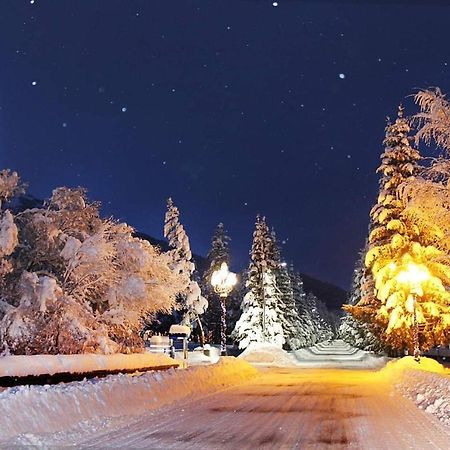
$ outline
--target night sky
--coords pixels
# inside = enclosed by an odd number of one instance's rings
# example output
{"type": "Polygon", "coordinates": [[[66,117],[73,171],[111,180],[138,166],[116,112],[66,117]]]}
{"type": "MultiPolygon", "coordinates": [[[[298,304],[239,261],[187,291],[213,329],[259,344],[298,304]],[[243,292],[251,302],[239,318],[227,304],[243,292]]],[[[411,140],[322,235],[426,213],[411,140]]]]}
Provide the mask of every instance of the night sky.
{"type": "MultiPolygon", "coordinates": [[[[377,169],[386,116],[395,116],[398,103],[419,87],[437,86],[450,93],[450,48],[449,44],[450,2],[361,2],[320,1],[206,0],[186,1],[2,0],[0,10],[0,166],[18,170],[34,197],[46,198],[56,186],[86,186],[92,199],[102,201],[104,214],[124,220],[143,232],[161,238],[166,197],[172,196],[180,211],[194,252],[206,255],[215,224],[223,220],[232,238],[233,269],[238,270],[247,265],[255,214],[262,213],[277,230],[286,260],[293,260],[300,271],[348,288],[355,260],[367,233],[368,213],[377,193],[377,169]]],[[[407,110],[412,111],[412,99],[406,99],[407,110]]]]}

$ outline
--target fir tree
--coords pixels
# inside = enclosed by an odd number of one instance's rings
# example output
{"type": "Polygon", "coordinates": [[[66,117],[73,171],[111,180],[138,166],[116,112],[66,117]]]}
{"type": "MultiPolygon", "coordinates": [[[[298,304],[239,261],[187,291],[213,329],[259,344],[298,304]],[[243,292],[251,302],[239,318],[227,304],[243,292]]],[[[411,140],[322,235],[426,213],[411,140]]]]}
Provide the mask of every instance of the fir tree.
{"type": "Polygon", "coordinates": [[[172,258],[172,269],[185,278],[185,288],[179,294],[178,298],[179,306],[183,312],[182,324],[199,325],[201,340],[203,340],[203,333],[200,315],[204,313],[207,307],[207,300],[201,295],[201,290],[197,282],[192,279],[195,268],[192,258],[189,241],[188,237],[179,219],[179,210],[174,204],[170,197],[167,201],[167,211],[165,216],[164,235],[168,240],[171,248],[170,254],[172,258]]]}
{"type": "Polygon", "coordinates": [[[273,261],[275,278],[277,288],[279,296],[276,308],[279,319],[283,329],[284,343],[284,347],[289,350],[295,350],[305,345],[304,332],[298,310],[295,303],[293,284],[286,263],[281,261],[281,255],[279,246],[277,240],[275,231],[272,228],[271,236],[271,240],[269,248],[270,260],[273,261]]]}
{"type": "Polygon", "coordinates": [[[289,276],[291,283],[293,293],[294,305],[296,311],[299,324],[298,325],[298,333],[295,339],[295,343],[294,348],[298,348],[310,346],[316,342],[314,333],[315,331],[311,315],[306,302],[306,294],[303,287],[303,282],[299,274],[295,272],[293,265],[291,265],[289,269],[289,276]]]}
{"type": "Polygon", "coordinates": [[[283,343],[283,331],[277,313],[277,307],[279,296],[274,271],[276,265],[271,256],[271,237],[265,219],[258,216],[256,221],[251,254],[251,261],[249,265],[247,287],[248,291],[244,297],[241,306],[242,314],[233,331],[233,337],[239,344],[240,349],[246,348],[252,343],[269,343],[281,347],[283,343]]]}
{"type": "Polygon", "coordinates": [[[382,164],[379,170],[383,174],[380,184],[380,194],[377,205],[372,209],[371,214],[374,225],[369,237],[369,249],[365,258],[366,267],[370,269],[373,276],[376,298],[376,302],[364,304],[364,298],[354,307],[347,307],[355,316],[367,321],[374,327],[381,331],[380,336],[387,343],[397,349],[408,348],[411,352],[413,348],[412,329],[416,337],[417,324],[421,325],[420,341],[423,348],[448,342],[450,333],[450,321],[449,294],[445,287],[450,282],[450,272],[445,261],[445,252],[436,246],[430,245],[428,232],[412,221],[404,214],[404,205],[400,188],[411,184],[419,169],[417,162],[420,157],[419,153],[410,146],[408,135],[410,128],[400,109],[398,121],[388,127],[385,142],[387,147],[382,156],[382,164]],[[413,281],[403,282],[413,272],[418,274],[413,281]]]}
{"type": "Polygon", "coordinates": [[[313,332],[315,338],[315,342],[320,342],[332,339],[333,337],[333,332],[330,323],[325,319],[321,313],[321,310],[324,306],[321,305],[319,299],[311,292],[309,292],[306,297],[306,305],[311,316],[312,323],[314,328],[313,332]]]}

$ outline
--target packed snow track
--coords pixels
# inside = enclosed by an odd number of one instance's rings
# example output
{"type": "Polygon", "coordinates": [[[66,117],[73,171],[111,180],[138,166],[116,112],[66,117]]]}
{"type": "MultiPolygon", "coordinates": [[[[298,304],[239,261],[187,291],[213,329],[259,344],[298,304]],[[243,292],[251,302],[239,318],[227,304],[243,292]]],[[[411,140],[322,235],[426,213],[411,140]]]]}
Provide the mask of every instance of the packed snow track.
{"type": "Polygon", "coordinates": [[[364,351],[351,346],[347,343],[341,340],[333,340],[335,341],[322,342],[310,347],[298,350],[294,353],[296,360],[296,364],[302,367],[325,367],[348,368],[374,368],[383,367],[388,359],[376,356],[369,352],[364,351]]]}
{"type": "Polygon", "coordinates": [[[98,435],[94,438],[77,444],[84,448],[97,448],[206,449],[304,448],[308,449],[337,448],[378,449],[448,449],[450,445],[450,435],[448,429],[432,416],[418,409],[413,403],[394,392],[386,379],[376,372],[359,370],[323,369],[271,368],[263,371],[261,375],[250,382],[186,403],[181,404],[143,415],[117,430],[98,435]]]}

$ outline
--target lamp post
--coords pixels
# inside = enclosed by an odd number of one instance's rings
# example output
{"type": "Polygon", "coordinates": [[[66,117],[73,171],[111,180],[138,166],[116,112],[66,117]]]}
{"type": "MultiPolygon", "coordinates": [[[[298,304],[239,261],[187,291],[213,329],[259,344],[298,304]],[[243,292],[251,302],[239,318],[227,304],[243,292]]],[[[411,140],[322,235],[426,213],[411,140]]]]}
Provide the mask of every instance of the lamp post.
{"type": "Polygon", "coordinates": [[[398,282],[407,286],[409,291],[410,298],[408,298],[411,302],[413,317],[413,336],[414,358],[417,362],[420,362],[420,351],[418,331],[417,312],[416,313],[417,301],[417,296],[422,296],[423,294],[422,284],[430,278],[430,274],[428,270],[425,266],[409,262],[405,269],[399,272],[396,278],[398,282]]]}
{"type": "Polygon", "coordinates": [[[227,263],[223,262],[219,270],[214,271],[211,277],[211,284],[214,290],[220,296],[221,318],[221,355],[224,356],[227,354],[226,349],[226,299],[230,292],[231,292],[237,281],[237,277],[235,273],[229,271],[227,263]]]}

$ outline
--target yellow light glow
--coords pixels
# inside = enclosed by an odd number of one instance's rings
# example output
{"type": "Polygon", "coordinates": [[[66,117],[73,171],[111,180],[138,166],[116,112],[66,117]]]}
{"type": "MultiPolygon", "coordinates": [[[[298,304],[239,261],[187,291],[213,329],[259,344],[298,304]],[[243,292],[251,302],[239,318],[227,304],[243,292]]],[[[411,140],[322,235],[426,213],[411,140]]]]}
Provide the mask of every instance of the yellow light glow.
{"type": "Polygon", "coordinates": [[[214,271],[211,277],[211,284],[216,292],[222,297],[226,297],[230,293],[234,286],[237,282],[237,277],[235,273],[229,271],[227,263],[223,262],[219,270],[214,271]]]}
{"type": "Polygon", "coordinates": [[[397,281],[400,283],[408,285],[413,289],[418,288],[425,282],[431,278],[429,270],[423,265],[419,265],[409,262],[405,270],[400,271],[396,277],[397,281]]]}

